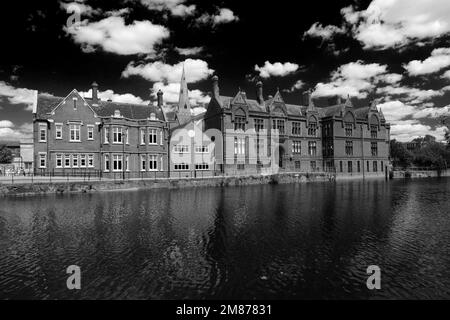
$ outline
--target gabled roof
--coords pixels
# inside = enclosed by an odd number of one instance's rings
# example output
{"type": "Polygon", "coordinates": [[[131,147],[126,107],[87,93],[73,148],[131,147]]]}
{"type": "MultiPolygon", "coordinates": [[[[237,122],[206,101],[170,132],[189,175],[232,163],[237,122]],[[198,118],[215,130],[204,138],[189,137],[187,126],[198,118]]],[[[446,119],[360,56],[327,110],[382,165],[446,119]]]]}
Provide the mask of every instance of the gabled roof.
{"type": "MultiPolygon", "coordinates": [[[[151,113],[155,111],[155,115],[158,120],[164,121],[164,115],[162,110],[153,106],[137,104],[121,103],[118,102],[104,101],[99,100],[97,104],[93,104],[93,100],[90,98],[84,98],[84,99],[91,109],[100,117],[111,117],[117,109],[120,111],[121,116],[135,120],[141,120],[149,118],[151,113]]],[[[39,94],[37,99],[36,118],[39,119],[47,119],[51,117],[51,112],[56,108],[64,101],[65,97],[57,97],[45,94],[39,94]]]]}

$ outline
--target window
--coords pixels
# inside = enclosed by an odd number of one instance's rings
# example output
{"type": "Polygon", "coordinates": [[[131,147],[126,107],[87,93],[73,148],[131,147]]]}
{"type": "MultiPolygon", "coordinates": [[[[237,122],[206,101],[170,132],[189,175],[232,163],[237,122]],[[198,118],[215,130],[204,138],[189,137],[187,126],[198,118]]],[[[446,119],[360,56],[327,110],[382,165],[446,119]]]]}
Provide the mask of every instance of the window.
{"type": "Polygon", "coordinates": [[[200,145],[202,146],[195,146],[195,152],[198,153],[208,153],[209,151],[209,147],[204,145],[200,145]]]}
{"type": "Polygon", "coordinates": [[[244,170],[245,168],[245,164],[240,163],[242,164],[237,164],[237,170],[244,170]]]}
{"type": "Polygon", "coordinates": [[[113,143],[123,143],[123,129],[120,127],[113,127],[113,143]]]}
{"type": "Polygon", "coordinates": [[[155,129],[150,129],[148,132],[148,141],[149,139],[148,143],[151,144],[157,144],[157,130],[155,129]]]}
{"type": "Polygon", "coordinates": [[[88,167],[94,167],[94,156],[93,154],[89,154],[88,157],[88,167]]]}
{"type": "Polygon", "coordinates": [[[345,125],[345,134],[346,136],[351,137],[353,134],[353,123],[349,122],[346,122],[345,125]]]}
{"type": "Polygon", "coordinates": [[[346,141],[345,144],[345,149],[346,155],[350,156],[353,155],[353,141],[346,141]]]}
{"type": "Polygon", "coordinates": [[[74,168],[78,167],[78,154],[73,154],[72,157],[72,168],[74,168]]]}
{"type": "Polygon", "coordinates": [[[39,153],[39,168],[46,168],[46,153],[39,153]]]}
{"type": "Polygon", "coordinates": [[[164,144],[163,139],[164,141],[164,134],[163,130],[159,130],[160,140],[160,145],[163,145],[164,144]]]}
{"type": "Polygon", "coordinates": [[[373,161],[373,172],[377,172],[378,170],[378,168],[377,163],[378,165],[377,161],[373,161]]]}
{"type": "Polygon", "coordinates": [[[109,128],[105,127],[104,130],[104,143],[109,143],[109,128]]]}
{"type": "Polygon", "coordinates": [[[63,165],[62,160],[62,154],[56,154],[56,168],[62,168],[63,165]]]}
{"type": "Polygon", "coordinates": [[[151,171],[156,171],[157,169],[157,156],[155,155],[149,155],[148,158],[148,170],[151,171]]]}
{"type": "Polygon", "coordinates": [[[357,161],[357,171],[360,172],[361,170],[360,161],[357,161]]]}
{"type": "Polygon", "coordinates": [[[55,139],[62,139],[62,124],[55,124],[55,139]]]}
{"type": "Polygon", "coordinates": [[[353,168],[352,161],[348,161],[348,172],[351,173],[353,172],[353,168]]]}
{"type": "Polygon", "coordinates": [[[177,163],[179,164],[175,164],[174,167],[175,170],[189,170],[189,165],[185,163],[177,163]]]}
{"type": "Polygon", "coordinates": [[[331,123],[326,123],[323,128],[324,133],[324,137],[330,137],[332,134],[332,128],[331,123]]]}
{"type": "Polygon", "coordinates": [[[240,130],[245,131],[246,118],[242,116],[235,116],[234,121],[234,130],[240,130]]]}
{"type": "Polygon", "coordinates": [[[189,153],[189,146],[187,145],[175,145],[173,149],[173,152],[178,153],[189,153]]]}
{"type": "Polygon", "coordinates": [[[160,171],[163,171],[164,169],[164,162],[162,154],[160,157],[160,171]]]}
{"type": "Polygon", "coordinates": [[[234,147],[235,155],[245,155],[245,138],[239,138],[235,137],[234,143],[234,147]]]}
{"type": "Polygon", "coordinates": [[[315,122],[309,122],[308,129],[308,135],[311,136],[316,136],[317,134],[317,123],[315,122]]]}
{"type": "Polygon", "coordinates": [[[74,110],[77,110],[77,98],[74,97],[73,100],[73,106],[74,110]]]}
{"type": "Polygon", "coordinates": [[[70,129],[70,141],[73,142],[77,142],[81,141],[80,138],[80,124],[71,124],[69,125],[70,129]]]}
{"type": "Polygon", "coordinates": [[[263,119],[259,119],[255,118],[254,121],[255,131],[258,132],[263,130],[264,128],[264,121],[263,119]]]}
{"type": "Polygon", "coordinates": [[[70,156],[69,154],[65,154],[64,157],[64,167],[69,168],[70,168],[70,156]]]}
{"type": "Polygon", "coordinates": [[[295,161],[295,169],[301,169],[301,161],[297,161],[299,160],[295,161]]]}
{"type": "Polygon", "coordinates": [[[196,170],[209,170],[209,164],[205,163],[198,163],[200,164],[196,164],[195,167],[196,170]]]}
{"type": "Polygon", "coordinates": [[[301,154],[301,141],[293,141],[292,144],[292,153],[301,154]]]}
{"type": "Polygon", "coordinates": [[[125,133],[125,143],[128,144],[129,144],[129,128],[126,128],[125,133]]]}
{"type": "Polygon", "coordinates": [[[376,125],[371,125],[370,127],[371,133],[371,137],[372,139],[376,139],[377,138],[378,130],[378,126],[376,125]]]}
{"type": "Polygon", "coordinates": [[[145,171],[146,169],[146,157],[145,155],[141,155],[140,157],[141,159],[141,163],[140,167],[141,171],[145,171]]]}
{"type": "Polygon", "coordinates": [[[90,125],[88,125],[87,128],[87,140],[94,140],[94,126],[90,125]]]}
{"type": "Polygon", "coordinates": [[[333,156],[334,154],[333,141],[327,140],[325,140],[324,143],[324,156],[333,156]]]}
{"type": "Polygon", "coordinates": [[[280,119],[276,119],[274,120],[273,121],[273,129],[277,129],[279,134],[285,134],[285,124],[284,120],[280,119]]]}
{"type": "Polygon", "coordinates": [[[370,171],[369,161],[366,162],[367,172],[371,172],[370,171]]]}
{"type": "Polygon", "coordinates": [[[377,142],[371,142],[371,152],[372,156],[377,156],[378,152],[378,149],[377,142]]]}
{"type": "Polygon", "coordinates": [[[310,165],[312,171],[316,171],[317,169],[316,161],[312,161],[311,160],[310,165]]]}
{"type": "Polygon", "coordinates": [[[86,156],[85,154],[81,154],[80,157],[80,167],[86,167],[86,156]]]}
{"type": "Polygon", "coordinates": [[[145,143],[145,134],[146,136],[145,131],[147,131],[143,128],[141,128],[140,131],[140,141],[141,145],[144,145],[145,143]]]}
{"type": "Polygon", "coordinates": [[[46,142],[47,130],[47,125],[45,124],[40,124],[39,127],[39,141],[42,142],[46,142]]]}
{"type": "Polygon", "coordinates": [[[339,161],[339,166],[340,172],[343,172],[343,162],[341,161],[339,161]]]}
{"type": "Polygon", "coordinates": [[[129,171],[129,155],[126,155],[125,158],[125,170],[128,171],[129,171]]]}
{"type": "Polygon", "coordinates": [[[105,168],[104,170],[109,172],[110,170],[110,162],[109,155],[107,154],[105,155],[104,156],[104,168],[105,168]]]}
{"type": "Polygon", "coordinates": [[[292,135],[301,135],[301,123],[299,122],[292,122],[292,135]]]}
{"type": "Polygon", "coordinates": [[[114,154],[113,157],[113,171],[122,171],[123,167],[123,156],[121,155],[114,154]]]}
{"type": "Polygon", "coordinates": [[[308,144],[308,154],[311,156],[316,156],[317,152],[317,145],[316,141],[309,141],[308,144]]]}
{"type": "Polygon", "coordinates": [[[384,172],[384,163],[385,162],[381,161],[381,172],[384,172]]]}

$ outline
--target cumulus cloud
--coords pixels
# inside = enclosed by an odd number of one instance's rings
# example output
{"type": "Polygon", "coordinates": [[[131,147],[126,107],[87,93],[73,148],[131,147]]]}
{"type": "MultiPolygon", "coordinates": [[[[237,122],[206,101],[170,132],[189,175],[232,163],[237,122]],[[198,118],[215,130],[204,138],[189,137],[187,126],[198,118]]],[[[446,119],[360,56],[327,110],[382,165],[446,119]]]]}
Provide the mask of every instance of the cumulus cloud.
{"type": "Polygon", "coordinates": [[[102,11],[99,9],[94,9],[90,6],[82,2],[71,1],[73,2],[60,2],[60,7],[68,13],[71,13],[76,12],[83,16],[92,16],[96,14],[100,14],[102,11]]]}
{"type": "Polygon", "coordinates": [[[337,96],[346,97],[348,96],[362,98],[366,98],[369,91],[374,89],[376,84],[397,82],[401,80],[401,75],[393,74],[387,72],[387,66],[374,63],[370,64],[366,64],[362,61],[356,61],[340,66],[337,70],[332,73],[330,82],[317,84],[313,93],[313,96],[318,97],[337,96]]]}
{"type": "Polygon", "coordinates": [[[292,85],[290,89],[286,89],[283,91],[288,92],[293,92],[299,90],[304,87],[305,83],[301,80],[296,81],[293,85],[292,85]]]}
{"type": "Polygon", "coordinates": [[[450,70],[448,70],[440,77],[446,79],[450,79],[450,70]]]}
{"type": "Polygon", "coordinates": [[[429,74],[435,73],[449,66],[450,66],[450,48],[437,48],[432,51],[431,56],[423,61],[415,60],[411,61],[403,66],[409,74],[413,76],[429,74]]]}
{"type": "Polygon", "coordinates": [[[239,21],[239,17],[235,15],[233,11],[227,8],[220,8],[216,14],[208,14],[206,13],[202,15],[196,20],[198,24],[210,24],[214,26],[216,26],[220,24],[235,22],[239,21]]]}
{"type": "MultiPolygon", "coordinates": [[[[163,99],[165,103],[178,103],[179,99],[180,87],[180,83],[171,83],[165,84],[161,82],[157,82],[153,84],[152,91],[153,94],[156,98],[156,94],[160,89],[163,93],[163,99]]],[[[197,89],[193,90],[189,90],[189,99],[191,106],[196,106],[206,104],[210,102],[210,97],[206,95],[201,91],[197,89]]]]}
{"type": "Polygon", "coordinates": [[[323,26],[319,22],[315,22],[310,28],[310,29],[305,32],[303,36],[306,37],[311,37],[320,38],[323,40],[328,40],[334,37],[335,35],[339,34],[343,34],[347,31],[343,28],[341,28],[333,25],[323,26]]]}
{"type": "MultiPolygon", "coordinates": [[[[408,0],[372,0],[367,9],[358,11],[353,5],[342,9],[341,13],[344,19],[344,25],[348,26],[354,38],[361,42],[365,49],[380,49],[397,48],[411,43],[443,36],[450,33],[450,22],[448,18],[450,15],[450,2],[447,0],[415,0],[413,4],[408,0]]],[[[334,26],[326,26],[318,30],[337,30],[342,29],[334,26]]]]}
{"type": "MultiPolygon", "coordinates": [[[[109,89],[105,91],[100,91],[98,92],[98,96],[101,100],[105,101],[110,100],[114,102],[122,103],[139,104],[148,104],[149,102],[150,101],[145,101],[141,98],[129,93],[121,94],[115,93],[113,90],[109,89]]],[[[88,89],[90,90],[86,92],[80,92],[81,95],[89,98],[92,97],[92,89],[88,89]]]]}
{"type": "Polygon", "coordinates": [[[0,97],[6,97],[11,104],[26,104],[27,106],[26,110],[32,110],[32,106],[34,102],[34,97],[35,91],[25,88],[16,88],[10,85],[3,81],[0,81],[0,97]]]}
{"type": "Polygon", "coordinates": [[[203,47],[196,47],[184,48],[180,48],[176,47],[175,49],[178,53],[179,54],[184,56],[188,56],[197,55],[201,53],[204,49],[203,47]]]}
{"type": "Polygon", "coordinates": [[[445,135],[446,127],[442,126],[438,126],[433,129],[431,126],[420,123],[418,120],[402,120],[404,121],[399,121],[391,125],[391,138],[403,142],[407,142],[419,137],[422,137],[428,134],[435,136],[438,141],[443,141],[445,135]]]}
{"type": "Polygon", "coordinates": [[[155,46],[165,39],[169,37],[169,30],[163,26],[154,24],[149,21],[134,21],[132,24],[126,25],[123,17],[119,16],[111,16],[96,22],[91,22],[84,20],[79,26],[65,27],[65,31],[72,37],[74,41],[82,46],[83,51],[88,52],[92,52],[99,48],[105,51],[121,55],[146,54],[151,55],[155,55],[155,46]]]}
{"type": "Polygon", "coordinates": [[[401,96],[404,101],[407,101],[412,104],[423,103],[421,102],[429,100],[435,97],[442,96],[449,88],[445,87],[440,90],[436,90],[430,89],[426,90],[422,89],[414,88],[406,86],[395,86],[389,85],[384,87],[380,87],[377,89],[377,93],[383,94],[395,97],[399,97],[401,96]]]}
{"type": "Polygon", "coordinates": [[[273,63],[273,64],[268,61],[265,61],[264,65],[260,67],[256,64],[254,70],[259,72],[259,75],[263,78],[268,78],[272,76],[281,77],[285,76],[294,72],[298,70],[299,66],[298,64],[288,62],[284,63],[278,62],[273,63]]]}
{"type": "Polygon", "coordinates": [[[186,0],[141,0],[141,3],[151,10],[162,11],[168,11],[174,16],[183,17],[187,16],[192,15],[196,12],[196,5],[185,5],[186,0]]]}
{"type": "MultiPolygon", "coordinates": [[[[126,78],[134,75],[139,76],[151,81],[175,83],[179,82],[182,74],[183,62],[174,65],[166,64],[160,61],[141,64],[130,63],[122,73],[122,76],[126,78]]],[[[215,70],[208,68],[208,63],[199,59],[185,59],[184,64],[186,79],[189,82],[197,82],[210,76],[215,70]]]]}
{"type": "Polygon", "coordinates": [[[0,140],[18,140],[26,138],[31,138],[32,136],[32,123],[25,123],[21,125],[17,126],[10,121],[8,120],[0,120],[0,140]]]}

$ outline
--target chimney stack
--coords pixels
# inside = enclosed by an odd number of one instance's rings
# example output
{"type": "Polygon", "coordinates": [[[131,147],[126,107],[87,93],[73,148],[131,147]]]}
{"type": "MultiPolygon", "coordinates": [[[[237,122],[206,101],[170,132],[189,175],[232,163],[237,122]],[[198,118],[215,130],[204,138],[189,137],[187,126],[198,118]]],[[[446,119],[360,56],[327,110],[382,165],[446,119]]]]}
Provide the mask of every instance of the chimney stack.
{"type": "Polygon", "coordinates": [[[219,91],[219,87],[218,83],[219,79],[217,75],[214,75],[212,78],[213,97],[218,101],[219,101],[219,95],[220,95],[219,91]]]}
{"type": "Polygon", "coordinates": [[[163,105],[163,91],[162,93],[161,88],[157,93],[157,105],[160,109],[163,105]]]}
{"type": "Polygon", "coordinates": [[[338,105],[342,104],[342,98],[343,97],[339,96],[337,98],[337,103],[338,105]]]}
{"type": "Polygon", "coordinates": [[[311,96],[311,91],[309,90],[304,92],[303,91],[302,98],[302,105],[304,106],[308,106],[310,104],[311,96]]]}
{"type": "Polygon", "coordinates": [[[257,101],[259,105],[262,105],[264,103],[263,92],[263,85],[261,81],[258,81],[256,84],[257,101]]]}
{"type": "Polygon", "coordinates": [[[98,84],[94,81],[92,84],[92,96],[93,104],[97,104],[98,102],[98,84]]]}

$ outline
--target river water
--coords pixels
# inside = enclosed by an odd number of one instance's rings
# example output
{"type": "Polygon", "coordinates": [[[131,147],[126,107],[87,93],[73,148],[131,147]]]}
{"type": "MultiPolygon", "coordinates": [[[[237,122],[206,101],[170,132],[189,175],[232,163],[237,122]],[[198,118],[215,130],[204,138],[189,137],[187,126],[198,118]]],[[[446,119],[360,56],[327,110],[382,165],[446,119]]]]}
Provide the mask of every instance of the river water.
{"type": "Polygon", "coordinates": [[[450,298],[450,178],[385,181],[377,180],[287,185],[263,185],[242,187],[113,192],[102,193],[0,198],[0,299],[7,299],[320,299],[409,299],[450,298]],[[81,290],[68,290],[66,269],[70,264],[81,267],[81,290]],[[381,271],[381,290],[369,290],[366,285],[369,265],[378,265],[381,271]]]}

